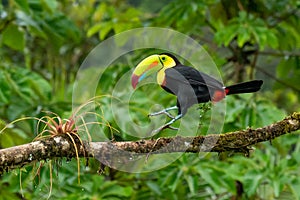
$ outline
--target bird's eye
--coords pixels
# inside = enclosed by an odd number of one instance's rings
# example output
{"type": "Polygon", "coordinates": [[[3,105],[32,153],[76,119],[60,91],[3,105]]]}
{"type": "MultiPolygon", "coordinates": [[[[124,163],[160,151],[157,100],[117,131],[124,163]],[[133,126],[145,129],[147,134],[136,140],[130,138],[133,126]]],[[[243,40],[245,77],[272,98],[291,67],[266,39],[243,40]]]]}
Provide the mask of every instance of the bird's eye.
{"type": "Polygon", "coordinates": [[[161,59],[163,60],[161,61],[165,61],[166,59],[166,57],[164,55],[161,59]]]}

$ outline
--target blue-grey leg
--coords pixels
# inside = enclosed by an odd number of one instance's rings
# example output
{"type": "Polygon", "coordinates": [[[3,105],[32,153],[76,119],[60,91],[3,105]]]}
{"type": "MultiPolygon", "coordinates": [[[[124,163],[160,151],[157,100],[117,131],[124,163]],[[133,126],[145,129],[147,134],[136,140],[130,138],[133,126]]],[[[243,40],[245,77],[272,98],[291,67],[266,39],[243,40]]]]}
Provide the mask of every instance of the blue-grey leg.
{"type": "Polygon", "coordinates": [[[148,114],[149,117],[155,116],[159,115],[164,114],[173,119],[177,118],[175,117],[168,112],[168,111],[173,110],[175,110],[179,108],[176,106],[172,106],[174,107],[170,107],[157,112],[148,114]]]}
{"type": "Polygon", "coordinates": [[[182,118],[182,114],[180,114],[178,115],[171,120],[167,123],[157,129],[151,132],[154,133],[152,134],[157,133],[164,129],[169,128],[173,130],[178,130],[178,128],[173,127],[169,126],[171,125],[176,121],[181,118],[182,118]]]}

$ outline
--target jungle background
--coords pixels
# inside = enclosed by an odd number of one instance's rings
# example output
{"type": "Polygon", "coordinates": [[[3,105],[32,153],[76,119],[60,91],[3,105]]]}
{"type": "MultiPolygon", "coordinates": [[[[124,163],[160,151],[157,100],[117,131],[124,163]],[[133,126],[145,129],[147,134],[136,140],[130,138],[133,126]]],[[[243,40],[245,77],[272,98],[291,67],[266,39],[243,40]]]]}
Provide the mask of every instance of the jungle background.
{"type": "MultiPolygon", "coordinates": [[[[257,78],[264,80],[263,90],[255,94],[226,97],[227,108],[223,132],[261,127],[282,119],[287,115],[299,110],[300,84],[300,0],[269,1],[259,0],[210,0],[206,1],[198,0],[185,1],[177,0],[144,1],[132,0],[73,1],[69,0],[58,1],[52,0],[2,0],[0,6],[0,129],[12,121],[26,116],[41,117],[45,115],[45,111],[51,111],[64,118],[68,118],[72,111],[72,91],[77,71],[88,53],[100,42],[118,33],[138,27],[161,27],[174,29],[191,37],[200,43],[209,53],[216,63],[226,85],[257,78]]],[[[51,190],[50,199],[300,199],[300,139],[298,133],[281,136],[271,141],[255,145],[249,157],[242,154],[227,153],[226,155],[211,153],[199,159],[199,155],[185,154],[176,161],[165,168],[149,173],[127,173],[108,168],[101,168],[97,160],[90,159],[88,168],[84,164],[84,159],[81,160],[81,168],[80,185],[78,181],[76,160],[43,161],[40,169],[38,164],[11,171],[0,176],[0,199],[47,199],[51,190]],[[50,167],[54,172],[50,178],[50,167]]],[[[0,149],[31,142],[37,135],[34,120],[24,120],[11,126],[0,135],[0,149]]],[[[129,59],[114,63],[115,67],[107,71],[100,81],[97,95],[110,94],[118,78],[131,69],[142,59],[148,55],[139,52],[131,54],[129,59]]],[[[141,95],[132,106],[136,108],[136,120],[146,123],[149,104],[159,101],[166,106],[173,106],[175,99],[158,88],[155,88],[145,96],[141,95]]],[[[104,99],[102,108],[106,120],[118,130],[109,109],[109,101],[104,99]]],[[[121,131],[114,133],[114,139],[119,141],[136,139],[121,131]]],[[[209,119],[202,117],[203,130],[209,119]]],[[[102,130],[109,136],[111,134],[107,128],[102,130]]],[[[167,132],[162,136],[170,136],[171,132],[167,132]]]]}

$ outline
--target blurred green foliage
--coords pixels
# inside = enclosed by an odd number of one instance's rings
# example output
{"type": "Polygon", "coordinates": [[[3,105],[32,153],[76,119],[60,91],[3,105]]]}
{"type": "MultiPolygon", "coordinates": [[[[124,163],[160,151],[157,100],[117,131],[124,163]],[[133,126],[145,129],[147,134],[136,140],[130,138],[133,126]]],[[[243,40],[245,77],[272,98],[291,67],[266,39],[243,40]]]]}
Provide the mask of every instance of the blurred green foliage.
{"type": "MultiPolygon", "coordinates": [[[[263,91],[250,95],[228,96],[225,121],[223,132],[238,130],[250,127],[261,127],[282,119],[286,114],[299,110],[300,79],[300,22],[300,1],[286,0],[281,1],[211,0],[207,1],[197,0],[187,1],[175,0],[147,1],[127,0],[82,1],[30,0],[1,0],[0,8],[0,129],[13,120],[26,116],[40,117],[46,114],[41,111],[51,111],[68,118],[72,110],[72,89],[78,68],[90,51],[100,42],[115,34],[134,28],[151,26],[172,28],[190,36],[202,44],[216,62],[227,85],[259,77],[264,80],[263,91]]],[[[299,138],[297,134],[291,134],[255,146],[249,158],[239,154],[228,154],[224,157],[213,153],[195,155],[187,154],[163,169],[149,173],[131,174],[104,167],[102,174],[98,174],[99,162],[90,159],[90,166],[86,168],[82,159],[81,184],[77,184],[76,161],[51,161],[54,167],[52,192],[50,199],[237,199],[300,199],[299,187],[300,183],[299,175],[300,153],[299,138]],[[242,184],[243,190],[238,190],[238,184],[242,184]]],[[[49,160],[36,175],[37,167],[30,166],[4,174],[0,178],[0,199],[44,199],[48,197],[50,189],[49,160]]],[[[134,122],[146,125],[149,121],[147,115],[150,107],[158,102],[165,107],[174,105],[175,98],[158,88],[145,86],[135,93],[135,101],[130,103],[134,122]]],[[[99,82],[98,95],[110,94],[119,78],[152,51],[147,50],[131,54],[127,59],[113,63],[115,67],[107,69],[99,82]]],[[[36,133],[34,120],[27,120],[11,126],[0,136],[0,148],[31,142],[36,133]]],[[[101,102],[105,118],[113,127],[118,128],[110,111],[110,101],[104,98],[101,102]]],[[[210,111],[202,113],[200,133],[207,128],[210,116],[210,111]]],[[[122,131],[114,135],[116,140],[136,140],[122,131]]],[[[175,132],[166,130],[159,136],[172,136],[175,132]]],[[[107,126],[103,131],[110,137],[107,126]]]]}

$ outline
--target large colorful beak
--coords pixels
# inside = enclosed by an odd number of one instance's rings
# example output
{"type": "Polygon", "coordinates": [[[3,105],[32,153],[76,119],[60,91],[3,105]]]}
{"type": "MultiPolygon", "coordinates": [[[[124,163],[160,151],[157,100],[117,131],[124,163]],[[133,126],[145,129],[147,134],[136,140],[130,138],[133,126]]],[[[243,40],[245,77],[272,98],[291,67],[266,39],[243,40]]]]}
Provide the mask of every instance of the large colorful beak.
{"type": "Polygon", "coordinates": [[[163,67],[159,59],[159,55],[151,55],[140,62],[137,66],[133,72],[131,79],[132,85],[133,88],[135,89],[138,83],[145,78],[151,74],[158,71],[163,67]]]}

